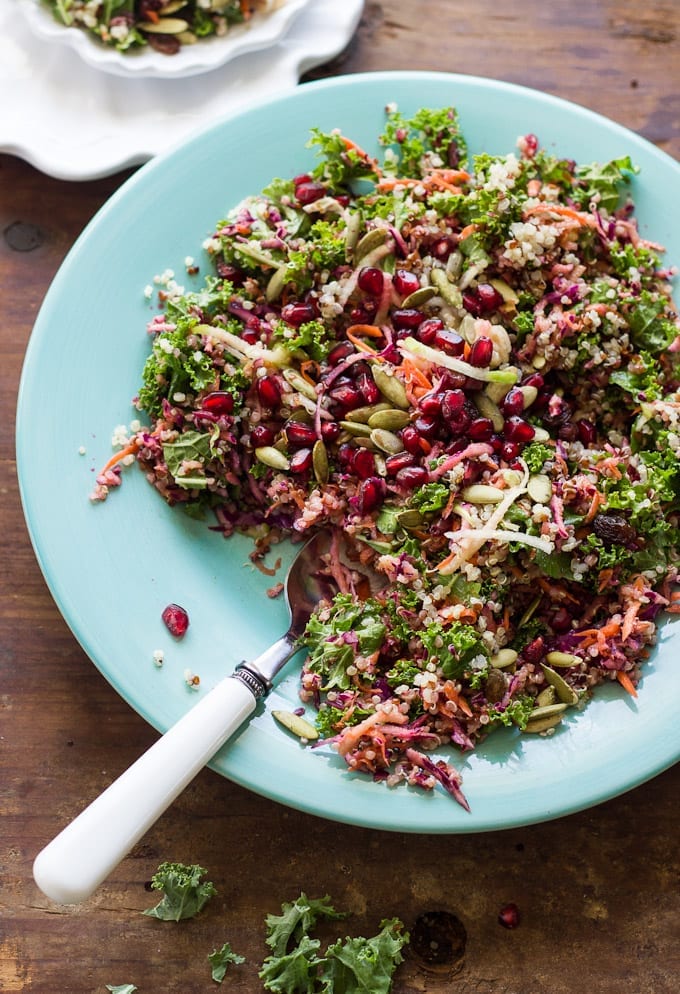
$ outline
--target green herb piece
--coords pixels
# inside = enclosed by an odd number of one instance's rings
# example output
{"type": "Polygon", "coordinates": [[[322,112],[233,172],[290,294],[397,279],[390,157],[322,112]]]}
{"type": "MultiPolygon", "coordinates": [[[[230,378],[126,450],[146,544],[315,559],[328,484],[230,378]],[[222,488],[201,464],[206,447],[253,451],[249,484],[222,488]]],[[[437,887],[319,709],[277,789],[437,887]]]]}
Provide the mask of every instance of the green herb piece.
{"type": "Polygon", "coordinates": [[[282,904],[280,916],[268,915],[266,919],[267,936],[266,941],[274,956],[283,956],[291,942],[299,943],[303,936],[311,931],[318,919],[339,920],[347,917],[347,913],[336,911],[327,895],[319,899],[308,898],[303,891],[294,902],[282,904]]]}
{"type": "Polygon", "coordinates": [[[572,193],[573,199],[581,206],[586,208],[595,199],[599,207],[611,214],[618,206],[620,199],[620,192],[623,185],[629,181],[630,176],[639,172],[639,168],[634,164],[628,155],[603,164],[595,163],[588,165],[577,165],[575,172],[576,185],[572,193]]]}
{"type": "Polygon", "coordinates": [[[421,108],[411,118],[407,118],[395,108],[388,111],[388,117],[383,134],[379,138],[380,144],[389,148],[392,154],[391,158],[386,157],[385,168],[407,177],[422,177],[426,169],[426,153],[433,153],[439,158],[439,164],[448,167],[454,162],[463,169],[467,152],[466,144],[459,127],[458,113],[452,106],[438,109],[421,108]]]}
{"type": "Polygon", "coordinates": [[[111,985],[106,984],[106,989],[112,993],[110,994],[135,994],[133,993],[139,989],[133,984],[111,985]]]}
{"type": "Polygon", "coordinates": [[[153,908],[145,910],[143,914],[166,921],[178,921],[191,918],[198,914],[217,891],[211,882],[201,882],[201,878],[207,871],[199,865],[189,865],[173,862],[164,862],[158,868],[151,881],[152,889],[164,892],[162,900],[153,908]]]}
{"type": "Polygon", "coordinates": [[[526,463],[529,472],[533,474],[540,473],[547,461],[554,460],[555,456],[555,452],[553,448],[540,442],[532,442],[523,449],[522,457],[526,463]]]}
{"type": "Polygon", "coordinates": [[[441,667],[444,677],[448,679],[461,677],[477,657],[488,658],[489,651],[479,632],[472,626],[455,620],[451,625],[445,627],[439,622],[433,622],[423,631],[417,633],[428,654],[429,660],[435,662],[441,667]]]}
{"type": "Polygon", "coordinates": [[[380,932],[372,938],[347,938],[329,946],[321,975],[321,994],[389,994],[392,988],[392,980],[396,968],[403,960],[402,949],[409,941],[409,933],[405,931],[403,924],[397,917],[380,922],[380,932]]]}
{"type": "Polygon", "coordinates": [[[535,704],[535,700],[529,695],[523,695],[510,701],[505,708],[500,708],[496,706],[489,707],[488,714],[491,721],[496,725],[510,726],[515,725],[522,730],[525,728],[535,704]]]}
{"type": "Polygon", "coordinates": [[[232,964],[240,964],[245,962],[245,957],[233,952],[229,943],[225,942],[219,950],[215,950],[207,956],[212,968],[212,979],[220,984],[223,981],[228,968],[232,964]]]}

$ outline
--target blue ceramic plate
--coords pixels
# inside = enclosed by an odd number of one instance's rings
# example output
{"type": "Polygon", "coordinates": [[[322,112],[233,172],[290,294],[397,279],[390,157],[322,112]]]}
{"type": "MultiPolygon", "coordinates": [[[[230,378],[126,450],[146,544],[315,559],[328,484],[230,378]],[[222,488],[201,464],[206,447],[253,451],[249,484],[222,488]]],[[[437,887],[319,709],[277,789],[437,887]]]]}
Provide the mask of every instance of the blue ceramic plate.
{"type": "MultiPolygon", "coordinates": [[[[549,150],[587,162],[630,154],[642,169],[633,186],[643,233],[668,247],[668,260],[680,263],[680,207],[668,192],[680,188],[680,165],[634,134],[580,107],[517,86],[472,77],[420,72],[387,72],[305,84],[292,93],[216,123],[173,152],[146,164],[110,199],[77,241],[49,290],[30,341],[20,390],[17,443],[21,492],[34,549],[57,604],[86,653],[125,700],[160,731],[169,728],[197,698],[183,680],[186,667],[201,675],[201,694],[244,658],[253,658],[288,627],[284,603],[265,596],[271,581],[249,565],[247,540],[228,540],[165,505],[134,465],[127,470],[122,488],[96,507],[87,499],[97,470],[111,454],[112,429],[136,416],[131,404],[149,346],[145,326],[155,307],[144,297],[144,286],[169,266],[186,286],[185,257],[192,256],[208,271],[201,245],[230,206],[278,176],[301,174],[315,162],[306,146],[310,127],[340,128],[370,150],[383,126],[385,104],[395,101],[406,114],[424,106],[456,105],[471,151],[509,152],[520,135],[533,131],[549,150]],[[192,621],[187,637],[177,644],[165,631],[159,615],[169,601],[185,605],[192,621]],[[160,670],[152,662],[155,649],[164,649],[166,662],[160,670]]],[[[329,749],[304,749],[273,721],[270,709],[297,707],[297,665],[291,663],[265,706],[214,759],[214,770],[264,796],[323,817],[376,828],[427,833],[459,833],[500,829],[551,819],[602,802],[651,778],[680,758],[680,727],[678,723],[680,628],[665,625],[635,701],[615,686],[598,691],[593,701],[549,739],[499,732],[470,757],[455,756],[471,807],[470,815],[438,789],[430,795],[407,788],[392,789],[349,773],[329,749]]],[[[282,572],[291,554],[282,548],[282,572]]]]}

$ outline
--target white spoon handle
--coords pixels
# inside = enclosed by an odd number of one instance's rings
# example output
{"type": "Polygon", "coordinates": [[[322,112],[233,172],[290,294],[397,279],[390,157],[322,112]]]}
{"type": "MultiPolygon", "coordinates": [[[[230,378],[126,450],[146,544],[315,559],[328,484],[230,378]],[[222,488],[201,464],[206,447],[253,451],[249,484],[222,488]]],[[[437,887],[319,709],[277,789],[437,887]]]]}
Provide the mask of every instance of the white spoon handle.
{"type": "Polygon", "coordinates": [[[227,677],[207,694],[144,754],[37,855],[33,869],[35,881],[48,898],[60,903],[78,903],[86,899],[107,876],[225,742],[255,709],[256,699],[253,692],[240,680],[227,677]]]}

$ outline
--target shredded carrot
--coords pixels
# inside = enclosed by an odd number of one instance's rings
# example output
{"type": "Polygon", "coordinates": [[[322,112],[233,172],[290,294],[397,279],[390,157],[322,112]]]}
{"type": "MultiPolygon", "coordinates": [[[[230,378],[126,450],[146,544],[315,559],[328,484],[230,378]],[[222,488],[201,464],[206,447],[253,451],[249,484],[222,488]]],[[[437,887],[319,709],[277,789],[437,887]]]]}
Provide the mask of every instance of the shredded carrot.
{"type": "Polygon", "coordinates": [[[477,224],[471,223],[461,229],[459,233],[459,240],[462,241],[477,231],[477,224]]]}
{"type": "Polygon", "coordinates": [[[600,571],[598,581],[598,593],[600,593],[610,585],[614,572],[612,568],[607,568],[600,571]]]}
{"type": "Polygon", "coordinates": [[[577,211],[565,205],[544,202],[525,208],[523,214],[525,218],[535,214],[548,213],[554,213],[575,221],[584,226],[593,226],[595,220],[591,215],[577,211]]]}
{"type": "Polygon", "coordinates": [[[637,601],[629,606],[625,612],[621,630],[622,641],[626,641],[633,631],[636,618],[640,609],[641,603],[637,601]]]}
{"type": "Polygon", "coordinates": [[[406,379],[410,384],[422,387],[429,391],[434,387],[432,383],[423,371],[418,368],[410,359],[403,358],[399,368],[403,373],[406,379]]]}
{"type": "Polygon", "coordinates": [[[356,152],[360,157],[370,164],[378,176],[382,176],[382,172],[376,160],[370,156],[364,149],[351,139],[343,135],[342,140],[347,150],[356,152]]]}
{"type": "Polygon", "coordinates": [[[600,491],[595,490],[590,506],[584,518],[584,522],[589,522],[593,520],[596,515],[598,510],[606,500],[605,496],[600,491]]]}
{"type": "Polygon", "coordinates": [[[111,469],[129,455],[135,455],[139,449],[139,444],[137,441],[133,441],[115,454],[108,460],[100,471],[100,475],[111,469]]]}
{"type": "Polygon", "coordinates": [[[621,685],[632,697],[638,697],[637,691],[630,677],[626,672],[619,670],[616,674],[617,679],[621,685]]]}
{"type": "Polygon", "coordinates": [[[300,373],[306,381],[312,385],[316,386],[319,378],[320,370],[319,363],[314,360],[307,360],[300,363],[300,373]],[[310,369],[316,374],[316,378],[308,373],[310,369]]]}
{"type": "Polygon", "coordinates": [[[349,327],[346,332],[346,337],[360,350],[377,356],[377,351],[363,341],[363,337],[376,338],[384,336],[380,328],[374,325],[366,324],[357,324],[349,327]]]}
{"type": "Polygon", "coordinates": [[[447,699],[455,703],[460,710],[469,717],[472,717],[473,713],[467,701],[456,689],[454,684],[448,679],[443,685],[442,689],[447,699]]]}
{"type": "Polygon", "coordinates": [[[149,21],[153,23],[158,24],[160,20],[160,16],[158,12],[152,9],[148,9],[145,11],[145,15],[149,21]]]}

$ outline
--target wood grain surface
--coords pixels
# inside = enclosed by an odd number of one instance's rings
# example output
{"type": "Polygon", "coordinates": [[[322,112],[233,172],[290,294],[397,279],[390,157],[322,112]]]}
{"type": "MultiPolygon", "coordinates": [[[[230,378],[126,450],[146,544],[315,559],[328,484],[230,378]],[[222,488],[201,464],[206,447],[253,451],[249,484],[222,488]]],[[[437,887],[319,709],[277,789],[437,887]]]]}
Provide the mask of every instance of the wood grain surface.
{"type": "MultiPolygon", "coordinates": [[[[16,157],[0,155],[0,406],[0,534],[3,546],[0,588],[0,992],[105,992],[107,985],[135,984],[142,994],[216,991],[206,955],[227,941],[247,962],[231,969],[222,988],[243,993],[263,990],[257,974],[266,953],[264,919],[302,891],[314,897],[330,894],[337,906],[354,914],[330,935],[371,935],[383,917],[401,916],[409,927],[426,911],[451,911],[466,932],[452,968],[440,974],[426,971],[409,955],[395,978],[395,994],[573,994],[676,994],[680,987],[680,869],[678,849],[678,767],[595,809],[542,825],[485,835],[437,837],[384,833],[334,824],[279,806],[205,770],[90,900],[75,907],[50,904],[31,880],[32,859],[58,830],[155,740],[156,733],[119,698],[80,649],[50,597],[27,537],[18,494],[13,438],[16,395],[26,343],[45,291],[83,225],[129,173],[92,182],[66,183],[45,176],[16,157]],[[198,918],[176,926],[139,914],[156,901],[147,884],[160,861],[168,859],[204,865],[219,894],[198,918]],[[522,922],[514,931],[499,927],[498,911],[509,900],[520,906],[522,922]]],[[[618,121],[680,160],[680,5],[673,0],[642,5],[632,0],[574,0],[569,4],[522,0],[506,5],[485,0],[368,0],[358,31],[343,54],[311,77],[397,68],[446,70],[504,79],[565,97],[618,121]]]]}

